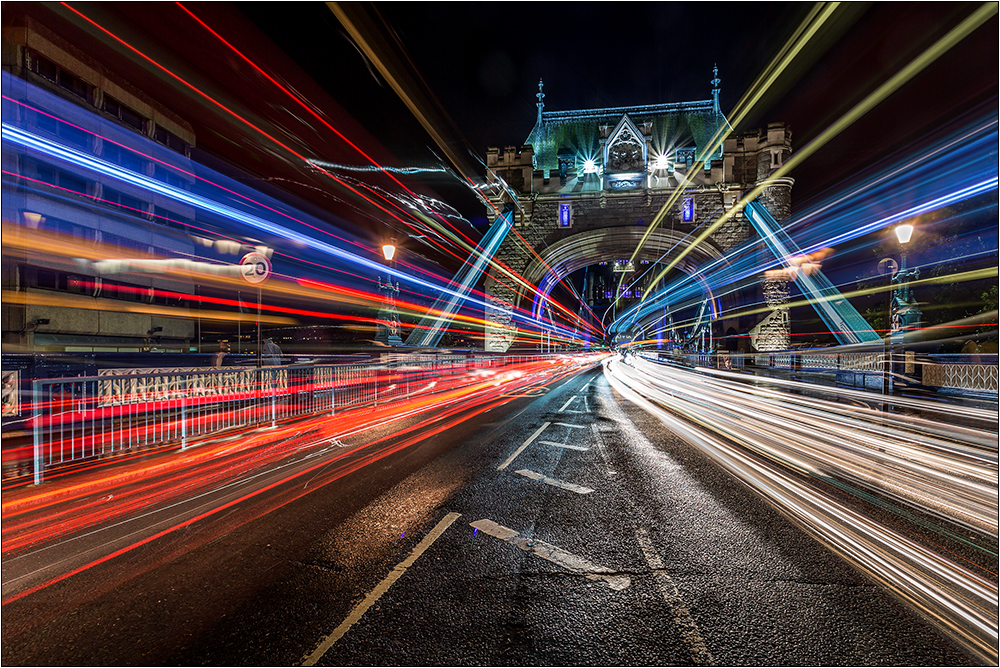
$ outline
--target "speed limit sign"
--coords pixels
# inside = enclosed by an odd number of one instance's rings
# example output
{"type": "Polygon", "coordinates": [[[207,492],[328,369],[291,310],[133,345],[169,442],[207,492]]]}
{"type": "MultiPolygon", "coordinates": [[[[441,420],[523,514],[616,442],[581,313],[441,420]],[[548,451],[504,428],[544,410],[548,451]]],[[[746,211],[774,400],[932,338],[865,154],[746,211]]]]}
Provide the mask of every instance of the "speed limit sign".
{"type": "Polygon", "coordinates": [[[245,281],[253,285],[258,285],[264,283],[268,278],[271,272],[271,265],[270,260],[263,254],[255,251],[246,254],[240,261],[240,274],[245,281]]]}

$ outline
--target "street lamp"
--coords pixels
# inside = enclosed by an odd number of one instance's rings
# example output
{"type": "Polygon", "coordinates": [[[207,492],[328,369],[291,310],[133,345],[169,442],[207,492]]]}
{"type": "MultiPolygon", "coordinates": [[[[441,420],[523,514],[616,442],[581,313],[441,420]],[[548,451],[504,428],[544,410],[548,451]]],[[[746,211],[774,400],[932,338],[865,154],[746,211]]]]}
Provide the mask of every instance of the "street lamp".
{"type": "Polygon", "coordinates": [[[901,223],[893,229],[900,245],[901,253],[899,271],[889,280],[898,284],[895,290],[891,291],[888,303],[888,330],[884,346],[887,367],[883,377],[883,391],[888,394],[890,379],[893,369],[892,359],[893,355],[892,336],[902,334],[907,330],[920,326],[921,313],[912,297],[909,285],[910,278],[919,278],[919,269],[907,270],[907,245],[911,240],[915,225],[908,223],[901,223]]]}
{"type": "Polygon", "coordinates": [[[908,223],[902,223],[904,224],[897,225],[894,231],[901,245],[903,245],[909,242],[913,231],[913,225],[908,223]]]}
{"type": "MultiPolygon", "coordinates": [[[[384,291],[382,304],[378,314],[377,324],[376,341],[391,346],[402,345],[399,316],[396,307],[396,296],[399,291],[398,280],[394,286],[391,272],[387,272],[387,282],[383,284],[380,276],[378,284],[380,291],[384,291]]],[[[392,267],[396,249],[394,239],[382,246],[383,255],[389,267],[392,267]]]]}

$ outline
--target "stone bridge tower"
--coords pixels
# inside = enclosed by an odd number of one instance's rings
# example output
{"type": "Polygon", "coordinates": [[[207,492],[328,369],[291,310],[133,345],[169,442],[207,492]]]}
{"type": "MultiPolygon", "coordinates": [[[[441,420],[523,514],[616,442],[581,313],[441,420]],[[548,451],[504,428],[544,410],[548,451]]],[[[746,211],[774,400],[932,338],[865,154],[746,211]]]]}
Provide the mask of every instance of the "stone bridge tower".
{"type": "MultiPolygon", "coordinates": [[[[741,136],[730,136],[688,181],[684,177],[718,130],[731,130],[719,107],[719,78],[715,76],[712,100],[572,111],[545,111],[540,80],[536,123],[523,146],[487,149],[487,179],[496,185],[492,199],[498,211],[511,202],[517,209],[513,229],[494,257],[540,290],[542,300],[503,274],[491,269],[484,282],[487,299],[486,351],[506,351],[516,337],[516,325],[510,321],[510,306],[533,310],[537,319],[540,303],[556,283],[577,270],[630,258],[647,228],[678,188],[682,191],[636,257],[636,262],[668,262],[696,236],[697,229],[714,221],[738,202],[743,192],[757,185],[767,185],[761,199],[778,222],[789,215],[792,179],[767,179],[791,154],[791,131],[779,122],[741,136]]],[[[735,297],[724,298],[713,332],[745,334],[758,325],[768,331],[755,337],[760,349],[780,349],[788,345],[787,283],[762,281],[757,299],[765,299],[774,311],[766,318],[725,318],[735,297]]],[[[691,274],[702,263],[721,256],[747,240],[754,231],[739,212],[678,264],[677,268],[691,274]]],[[[596,274],[583,297],[589,301],[613,288],[596,274]]]]}

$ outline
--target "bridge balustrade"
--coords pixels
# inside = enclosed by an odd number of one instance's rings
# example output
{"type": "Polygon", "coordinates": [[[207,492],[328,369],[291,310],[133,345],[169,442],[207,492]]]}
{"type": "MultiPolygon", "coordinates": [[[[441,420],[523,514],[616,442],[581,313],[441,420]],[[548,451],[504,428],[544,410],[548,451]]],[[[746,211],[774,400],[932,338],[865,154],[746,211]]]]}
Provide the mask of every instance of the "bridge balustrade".
{"type": "Polygon", "coordinates": [[[125,452],[177,447],[184,449],[195,438],[302,417],[336,413],[343,410],[370,411],[381,405],[482,380],[472,371],[507,368],[556,356],[459,356],[443,358],[435,355],[398,355],[376,363],[277,367],[174,368],[154,373],[126,369],[106,370],[97,376],[32,380],[29,429],[32,437],[32,467],[35,485],[42,482],[46,470],[80,461],[118,455],[125,452]]]}

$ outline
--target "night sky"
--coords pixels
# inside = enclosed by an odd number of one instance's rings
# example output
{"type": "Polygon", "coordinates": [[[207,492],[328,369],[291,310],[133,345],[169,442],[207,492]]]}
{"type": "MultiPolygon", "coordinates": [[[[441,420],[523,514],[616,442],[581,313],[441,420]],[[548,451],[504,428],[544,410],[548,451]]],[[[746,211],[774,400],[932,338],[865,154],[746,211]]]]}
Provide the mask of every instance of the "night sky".
{"type": "MultiPolygon", "coordinates": [[[[521,145],[535,122],[538,79],[544,80],[546,110],[563,110],[710,99],[712,66],[718,64],[723,110],[731,110],[810,10],[809,3],[406,3],[374,5],[405,47],[414,64],[466,140],[473,156],[483,161],[487,146],[521,145]]],[[[800,67],[783,78],[780,87],[736,131],[743,131],[782,121],[792,126],[793,149],[804,145],[972,12],[976,3],[922,3],[852,4],[845,19],[818,40],[824,49],[803,55],[800,67]]],[[[849,176],[927,136],[950,119],[980,107],[997,111],[998,25],[996,16],[795,171],[794,207],[804,204],[849,176]]],[[[339,23],[324,3],[246,3],[237,6],[403,162],[426,163],[437,149],[396,97],[347,39],[339,23]]],[[[471,199],[452,202],[470,217],[481,215],[481,206],[471,199]]]]}

